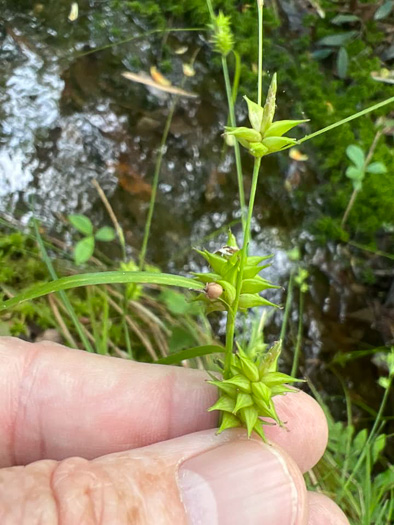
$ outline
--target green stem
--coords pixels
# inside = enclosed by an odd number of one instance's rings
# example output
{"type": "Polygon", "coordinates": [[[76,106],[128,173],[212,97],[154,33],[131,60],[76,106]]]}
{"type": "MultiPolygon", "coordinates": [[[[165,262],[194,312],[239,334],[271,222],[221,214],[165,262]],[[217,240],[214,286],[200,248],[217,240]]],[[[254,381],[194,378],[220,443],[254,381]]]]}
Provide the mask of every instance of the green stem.
{"type": "Polygon", "coordinates": [[[288,286],[288,291],[287,295],[285,308],[284,313],[281,329],[280,336],[281,341],[283,342],[286,334],[287,325],[290,312],[291,305],[293,296],[294,280],[294,270],[292,270],[290,274],[288,286]]]}
{"type": "MultiPolygon", "coordinates": [[[[369,164],[377,146],[379,140],[383,133],[383,130],[380,130],[376,133],[368,152],[368,153],[364,161],[363,169],[364,175],[368,164],[369,164]]],[[[354,189],[348,204],[341,223],[341,228],[343,229],[347,220],[349,214],[353,206],[358,194],[360,190],[358,189],[354,189]]]]}
{"type": "Polygon", "coordinates": [[[367,246],[358,243],[353,241],[348,241],[348,244],[357,248],[361,250],[364,250],[374,254],[375,255],[388,258],[392,260],[394,260],[394,254],[387,253],[380,250],[375,250],[367,246]]]}
{"type": "MultiPolygon", "coordinates": [[[[245,211],[246,207],[244,189],[243,180],[243,176],[241,158],[240,150],[238,142],[235,139],[234,147],[234,151],[236,163],[237,178],[238,184],[239,196],[241,211],[242,226],[245,227],[245,211]]],[[[225,56],[222,56],[222,66],[227,97],[229,111],[230,123],[232,127],[236,126],[235,112],[234,107],[234,101],[228,69],[227,60],[225,56]]]]}
{"type": "Polygon", "coordinates": [[[165,151],[165,147],[167,140],[178,97],[174,97],[170,109],[166,122],[161,141],[158,155],[156,160],[152,188],[152,192],[149,207],[148,214],[145,226],[143,242],[139,258],[139,270],[142,271],[145,265],[145,260],[150,231],[155,204],[162,161],[165,151]]]}
{"type": "Polygon", "coordinates": [[[249,201],[247,218],[244,230],[244,239],[241,251],[241,257],[239,270],[237,279],[236,294],[232,310],[228,312],[226,331],[226,352],[223,377],[228,378],[230,373],[231,357],[233,350],[233,345],[235,329],[235,320],[238,309],[244,270],[246,263],[248,252],[248,247],[250,239],[250,230],[258,179],[261,162],[261,158],[255,158],[254,165],[251,191],[249,201]]]}
{"type": "Polygon", "coordinates": [[[215,16],[211,0],[206,0],[206,2],[209,12],[210,16],[213,22],[215,16]]]}
{"type": "Polygon", "coordinates": [[[298,368],[299,358],[302,339],[303,325],[304,301],[305,297],[305,293],[300,290],[299,315],[298,328],[296,344],[291,372],[290,375],[296,378],[298,368]]]}
{"type": "MultiPolygon", "coordinates": [[[[71,303],[64,291],[60,290],[58,293],[70,317],[81,340],[85,348],[89,352],[94,353],[94,349],[87,338],[82,328],[81,324],[71,303]]],[[[38,227],[36,219],[34,217],[33,223],[37,241],[44,261],[47,267],[48,271],[50,275],[53,280],[57,280],[58,278],[57,274],[51,261],[48,255],[38,227]]]]}
{"type": "MultiPolygon", "coordinates": [[[[235,321],[238,310],[240,296],[244,269],[247,259],[250,236],[250,230],[259,173],[261,162],[261,158],[255,158],[254,165],[251,191],[249,199],[247,219],[243,229],[243,245],[241,251],[241,257],[236,287],[236,295],[232,309],[228,313],[226,331],[226,351],[223,375],[225,380],[230,376],[231,357],[233,350],[235,327],[235,321]]],[[[263,45],[263,0],[258,0],[259,20],[259,64],[258,83],[259,103],[261,106],[262,86],[262,67],[263,45]]]]}
{"type": "Polygon", "coordinates": [[[343,485],[341,493],[339,495],[338,503],[354,478],[364,460],[366,453],[370,450],[370,446],[374,438],[381,421],[384,410],[388,400],[392,384],[393,376],[389,376],[389,383],[386,389],[375,420],[372,429],[355,466],[349,476],[345,484],[343,485]]]}
{"type": "MultiPolygon", "coordinates": [[[[309,135],[304,136],[303,138],[297,141],[297,144],[301,144],[304,142],[333,129],[369,113],[386,105],[394,102],[394,96],[388,99],[363,110],[348,117],[328,126],[309,135]]],[[[282,149],[288,149],[287,147],[282,149]]]]}
{"type": "Polygon", "coordinates": [[[258,27],[259,45],[258,68],[258,100],[257,102],[260,107],[262,103],[262,89],[263,59],[263,0],[257,0],[258,14],[258,27]]]}
{"type": "Polygon", "coordinates": [[[145,38],[152,35],[159,33],[183,32],[200,31],[206,31],[207,29],[203,27],[195,28],[179,28],[159,29],[151,30],[135,36],[131,37],[109,44],[100,47],[81,53],[74,55],[73,58],[75,59],[79,58],[117,46],[129,43],[133,41],[141,38],[145,38]]]}
{"type": "Polygon", "coordinates": [[[238,93],[239,84],[241,73],[241,59],[239,53],[234,50],[233,49],[233,54],[235,62],[234,78],[232,88],[232,100],[233,104],[235,104],[238,93]]]}
{"type": "Polygon", "coordinates": [[[354,204],[356,199],[359,192],[359,190],[358,189],[354,189],[352,193],[351,197],[349,201],[343,217],[341,223],[341,228],[344,229],[345,224],[347,220],[349,214],[354,204]]]}

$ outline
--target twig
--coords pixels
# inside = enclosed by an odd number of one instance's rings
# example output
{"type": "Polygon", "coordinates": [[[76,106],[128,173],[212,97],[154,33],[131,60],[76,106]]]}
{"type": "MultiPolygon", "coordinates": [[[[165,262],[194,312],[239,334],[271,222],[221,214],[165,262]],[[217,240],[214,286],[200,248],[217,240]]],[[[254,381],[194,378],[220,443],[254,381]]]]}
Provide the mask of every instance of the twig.
{"type": "Polygon", "coordinates": [[[51,293],[48,297],[48,301],[58,324],[63,333],[65,338],[73,348],[77,348],[77,343],[68,329],[62,317],[56,304],[56,299],[51,293]]]}
{"type": "Polygon", "coordinates": [[[111,206],[104,192],[96,179],[92,179],[92,183],[96,189],[110,217],[116,231],[122,248],[123,256],[124,260],[126,260],[125,245],[125,241],[123,231],[111,206]]]}

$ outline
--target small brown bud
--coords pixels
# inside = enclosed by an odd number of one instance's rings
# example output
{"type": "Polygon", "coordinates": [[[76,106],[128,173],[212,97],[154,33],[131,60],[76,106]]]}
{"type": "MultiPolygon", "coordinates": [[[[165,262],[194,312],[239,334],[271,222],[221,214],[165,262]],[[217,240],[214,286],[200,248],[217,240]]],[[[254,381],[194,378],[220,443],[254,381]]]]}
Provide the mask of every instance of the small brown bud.
{"type": "Polygon", "coordinates": [[[223,287],[219,284],[214,282],[210,282],[209,284],[208,282],[205,288],[205,292],[208,298],[212,300],[218,299],[222,294],[223,292],[223,287]]]}

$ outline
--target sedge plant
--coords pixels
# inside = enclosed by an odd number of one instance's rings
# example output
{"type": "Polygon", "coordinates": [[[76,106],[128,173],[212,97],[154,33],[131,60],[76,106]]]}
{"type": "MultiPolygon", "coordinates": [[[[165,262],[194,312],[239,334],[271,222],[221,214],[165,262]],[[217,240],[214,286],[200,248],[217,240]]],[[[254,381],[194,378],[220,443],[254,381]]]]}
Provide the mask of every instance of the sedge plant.
{"type": "MultiPolygon", "coordinates": [[[[293,377],[278,371],[278,363],[281,350],[281,339],[263,353],[246,351],[235,338],[236,322],[240,314],[256,306],[278,307],[259,294],[275,286],[258,274],[266,267],[265,262],[270,256],[249,255],[251,224],[261,165],[265,156],[282,151],[304,142],[393,102],[394,96],[298,140],[285,135],[294,128],[307,123],[305,119],[275,121],[277,84],[277,74],[273,76],[263,105],[262,70],[263,56],[263,0],[258,0],[259,44],[259,64],[256,102],[245,97],[248,111],[250,126],[237,126],[234,112],[223,132],[227,140],[236,141],[235,151],[243,148],[254,160],[251,189],[246,213],[243,218],[242,247],[238,246],[234,236],[230,231],[226,245],[211,253],[206,250],[198,251],[210,266],[210,272],[195,274],[191,277],[148,271],[120,271],[89,273],[69,276],[31,287],[18,295],[0,303],[0,312],[26,301],[54,292],[83,286],[119,284],[176,286],[197,293],[195,299],[205,304],[207,313],[214,311],[226,312],[226,338],[225,347],[216,344],[194,347],[158,361],[163,363],[174,364],[183,360],[216,353],[222,355],[221,364],[222,378],[211,373],[211,383],[217,387],[220,393],[218,401],[208,410],[217,410],[221,412],[219,432],[234,427],[245,427],[249,436],[255,432],[264,439],[264,424],[272,420],[281,425],[272,400],[275,396],[295,391],[289,384],[299,381],[293,377]]],[[[214,45],[224,58],[232,51],[233,41],[230,20],[223,14],[216,16],[211,6],[210,10],[214,45]]],[[[227,89],[231,86],[227,65],[223,62],[228,104],[232,107],[235,101],[234,92],[227,89]]],[[[240,199],[243,188],[242,179],[239,175],[240,199]]],[[[241,167],[238,161],[237,170],[241,167]]]]}

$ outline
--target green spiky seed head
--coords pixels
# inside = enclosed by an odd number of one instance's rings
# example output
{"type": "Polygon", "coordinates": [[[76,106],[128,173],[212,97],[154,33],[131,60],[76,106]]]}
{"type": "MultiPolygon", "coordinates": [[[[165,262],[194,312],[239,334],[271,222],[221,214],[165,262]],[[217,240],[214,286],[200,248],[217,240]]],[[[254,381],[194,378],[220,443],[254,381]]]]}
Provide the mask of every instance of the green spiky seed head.
{"type": "Polygon", "coordinates": [[[245,96],[244,98],[248,106],[248,112],[251,128],[245,127],[225,127],[225,137],[230,137],[234,138],[256,158],[260,158],[266,155],[280,151],[285,148],[295,145],[297,141],[293,138],[286,137],[282,136],[296,126],[307,122],[307,120],[286,120],[273,122],[276,107],[277,78],[275,73],[272,78],[270,86],[267,95],[264,107],[261,106],[252,101],[245,96]]]}
{"type": "MultiPolygon", "coordinates": [[[[227,244],[214,253],[210,253],[206,250],[196,250],[205,260],[209,265],[212,271],[204,273],[194,273],[194,278],[205,284],[204,293],[199,294],[194,300],[204,302],[206,306],[207,313],[218,311],[230,311],[236,300],[237,292],[237,280],[240,272],[241,254],[234,235],[230,231],[228,235],[227,244]]],[[[257,275],[267,266],[260,266],[260,262],[272,256],[249,256],[246,261],[243,274],[238,304],[239,310],[244,311],[255,306],[278,306],[259,295],[267,289],[278,287],[257,275]]]]}
{"type": "Polygon", "coordinates": [[[278,395],[283,395],[290,392],[298,391],[287,384],[300,381],[300,380],[277,371],[277,365],[282,343],[276,342],[257,363],[239,347],[237,353],[232,355],[231,370],[231,376],[222,381],[209,381],[213,385],[218,386],[220,393],[219,399],[209,410],[221,410],[222,418],[218,433],[233,427],[245,427],[250,438],[251,432],[255,432],[265,441],[263,425],[268,423],[267,418],[282,426],[284,426],[276,411],[272,398],[278,395]]]}
{"type": "Polygon", "coordinates": [[[215,18],[213,23],[209,25],[212,32],[211,41],[213,43],[215,51],[225,57],[233,50],[234,46],[234,39],[233,34],[231,30],[231,21],[230,17],[224,15],[222,11],[219,11],[218,15],[215,18]]]}

